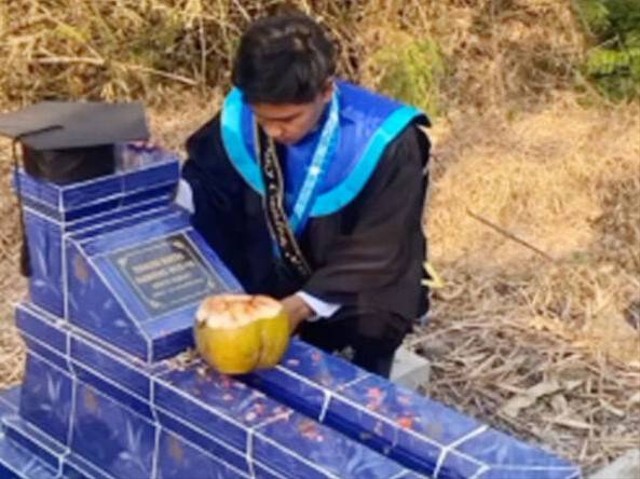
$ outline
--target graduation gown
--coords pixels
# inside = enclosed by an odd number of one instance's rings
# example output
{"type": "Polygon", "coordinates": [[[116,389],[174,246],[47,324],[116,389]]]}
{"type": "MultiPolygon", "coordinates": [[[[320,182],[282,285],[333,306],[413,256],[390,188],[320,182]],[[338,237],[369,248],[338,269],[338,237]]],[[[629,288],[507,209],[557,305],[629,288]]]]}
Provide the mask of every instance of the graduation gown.
{"type": "MultiPolygon", "coordinates": [[[[429,155],[429,140],[416,124],[427,124],[428,120],[419,113],[408,113],[401,105],[352,85],[341,83],[338,88],[341,137],[341,150],[335,154],[314,208],[297,237],[302,251],[313,273],[304,282],[284,272],[266,222],[261,191],[256,182],[255,160],[245,154],[251,150],[250,137],[241,120],[252,121],[246,105],[242,105],[237,92],[233,105],[228,98],[221,112],[196,131],[187,141],[188,158],[183,167],[183,177],[191,186],[194,207],[193,224],[250,294],[265,294],[280,298],[302,290],[322,300],[365,311],[389,312],[413,320],[427,310],[427,293],[421,283],[426,250],[425,238],[422,231],[422,215],[427,182],[425,166],[429,155]],[[229,135],[227,115],[235,109],[236,113],[236,138],[229,135]],[[238,141],[247,142],[244,158],[238,158],[238,141]],[[367,163],[366,153],[378,156],[367,163]],[[354,171],[359,169],[361,177],[354,179],[354,171]],[[372,144],[379,150],[373,153],[372,144]]],[[[288,158],[286,146],[278,148],[283,169],[287,172],[287,162],[302,161],[292,149],[288,158]]]]}

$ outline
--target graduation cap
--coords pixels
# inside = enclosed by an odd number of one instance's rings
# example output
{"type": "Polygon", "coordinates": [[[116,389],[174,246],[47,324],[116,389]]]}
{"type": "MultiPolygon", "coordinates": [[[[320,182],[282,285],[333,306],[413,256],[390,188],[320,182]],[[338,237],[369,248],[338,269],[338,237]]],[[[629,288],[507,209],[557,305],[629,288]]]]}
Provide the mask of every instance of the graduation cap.
{"type": "Polygon", "coordinates": [[[19,111],[0,115],[0,134],[10,137],[22,145],[23,157],[25,171],[29,174],[57,184],[65,184],[86,180],[115,172],[115,143],[136,140],[147,140],[149,136],[142,103],[125,103],[115,104],[96,102],[74,102],[46,101],[25,108],[19,111]]]}
{"type": "MultiPolygon", "coordinates": [[[[116,162],[116,144],[128,141],[149,139],[149,135],[142,103],[67,102],[61,101],[44,101],[15,112],[0,114],[0,134],[12,138],[14,142],[13,155],[15,168],[19,167],[15,145],[20,144],[22,148],[24,169],[27,174],[61,185],[82,181],[114,173],[116,162]]],[[[26,253],[26,242],[23,241],[22,271],[25,276],[29,274],[28,259],[26,253]]],[[[16,184],[17,192],[20,197],[19,179],[16,184]]]]}

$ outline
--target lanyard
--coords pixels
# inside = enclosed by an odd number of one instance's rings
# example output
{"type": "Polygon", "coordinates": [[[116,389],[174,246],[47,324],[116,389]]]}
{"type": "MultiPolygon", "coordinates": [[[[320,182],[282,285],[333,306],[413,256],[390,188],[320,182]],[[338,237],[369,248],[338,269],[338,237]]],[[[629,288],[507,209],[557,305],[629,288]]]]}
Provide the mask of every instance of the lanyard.
{"type": "Polygon", "coordinates": [[[337,95],[334,94],[331,101],[329,113],[322,130],[310,164],[302,186],[296,198],[289,222],[293,231],[298,235],[304,230],[321,184],[327,169],[327,165],[330,159],[334,156],[338,141],[339,125],[339,119],[337,95]]]}

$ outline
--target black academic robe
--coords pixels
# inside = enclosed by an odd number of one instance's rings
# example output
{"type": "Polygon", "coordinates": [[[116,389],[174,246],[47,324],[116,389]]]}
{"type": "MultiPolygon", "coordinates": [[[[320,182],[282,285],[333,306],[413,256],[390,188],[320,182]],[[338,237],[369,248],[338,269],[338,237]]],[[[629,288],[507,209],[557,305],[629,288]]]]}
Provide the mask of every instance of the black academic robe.
{"type": "Polygon", "coordinates": [[[309,279],[303,282],[283,273],[273,252],[273,244],[265,220],[261,196],[248,186],[230,162],[222,142],[218,115],[192,135],[187,142],[188,159],[183,168],[183,177],[192,187],[195,212],[192,218],[193,224],[250,294],[265,294],[280,298],[301,290],[327,302],[339,303],[357,310],[389,312],[414,320],[427,310],[427,293],[422,283],[426,248],[422,227],[423,207],[427,182],[425,168],[429,153],[429,140],[414,124],[410,124],[388,145],[375,171],[359,195],[350,203],[337,212],[326,216],[310,218],[299,240],[301,248],[313,272],[309,279]]]}

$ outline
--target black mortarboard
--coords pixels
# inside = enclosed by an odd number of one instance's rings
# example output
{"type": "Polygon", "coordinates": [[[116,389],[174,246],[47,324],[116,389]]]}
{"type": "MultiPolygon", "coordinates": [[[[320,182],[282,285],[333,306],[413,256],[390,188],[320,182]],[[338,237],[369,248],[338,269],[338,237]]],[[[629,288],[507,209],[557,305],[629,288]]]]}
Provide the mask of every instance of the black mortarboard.
{"type": "MultiPolygon", "coordinates": [[[[116,164],[115,145],[122,142],[148,139],[149,135],[142,103],[118,103],[44,101],[15,112],[0,114],[0,134],[14,139],[14,161],[17,168],[17,158],[15,152],[15,144],[19,142],[22,146],[24,167],[27,174],[58,184],[66,184],[114,173],[116,164]]],[[[27,275],[29,268],[26,250],[23,243],[22,271],[27,275]]],[[[20,195],[19,180],[16,186],[20,195]]]]}
{"type": "Polygon", "coordinates": [[[142,104],[138,103],[125,103],[115,104],[95,102],[74,102],[46,101],[25,108],[16,112],[0,114],[0,134],[13,138],[22,145],[25,171],[29,174],[59,184],[64,184],[88,179],[114,172],[115,165],[114,145],[120,142],[149,139],[149,134],[142,104]]]}

